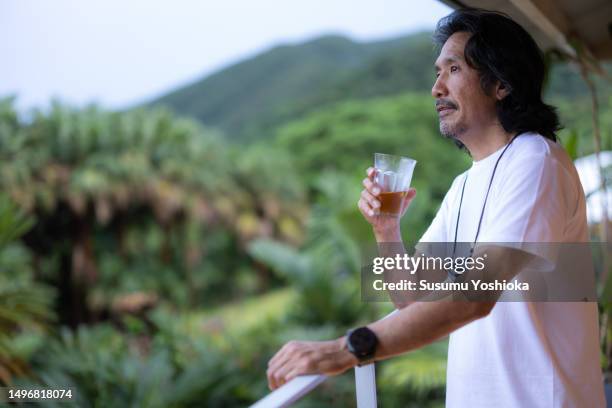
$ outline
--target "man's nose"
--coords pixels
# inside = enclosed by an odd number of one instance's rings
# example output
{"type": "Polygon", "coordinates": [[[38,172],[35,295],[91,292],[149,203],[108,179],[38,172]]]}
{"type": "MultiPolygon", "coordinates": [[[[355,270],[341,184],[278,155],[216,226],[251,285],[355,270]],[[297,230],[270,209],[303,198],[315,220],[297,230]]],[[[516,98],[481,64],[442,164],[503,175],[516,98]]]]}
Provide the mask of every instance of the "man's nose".
{"type": "Polygon", "coordinates": [[[447,92],[447,89],[441,75],[436,78],[436,80],[432,88],[431,93],[434,98],[439,98],[445,96],[447,92]]]}

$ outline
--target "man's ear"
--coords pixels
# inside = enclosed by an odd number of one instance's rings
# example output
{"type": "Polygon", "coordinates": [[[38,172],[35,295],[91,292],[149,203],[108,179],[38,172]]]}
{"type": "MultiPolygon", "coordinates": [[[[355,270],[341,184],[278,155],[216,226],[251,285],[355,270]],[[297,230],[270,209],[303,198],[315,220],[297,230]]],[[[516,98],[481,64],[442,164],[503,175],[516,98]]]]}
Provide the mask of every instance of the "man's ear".
{"type": "Polygon", "coordinates": [[[496,86],[495,92],[495,96],[497,100],[501,100],[505,98],[510,92],[510,87],[500,82],[498,82],[496,86]]]}

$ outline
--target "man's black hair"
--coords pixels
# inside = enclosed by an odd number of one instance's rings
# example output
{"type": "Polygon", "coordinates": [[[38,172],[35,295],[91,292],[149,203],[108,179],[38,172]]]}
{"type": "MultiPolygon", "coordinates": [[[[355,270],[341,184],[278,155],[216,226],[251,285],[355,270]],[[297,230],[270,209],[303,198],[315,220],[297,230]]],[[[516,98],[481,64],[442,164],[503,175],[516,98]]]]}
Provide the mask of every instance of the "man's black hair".
{"type": "Polygon", "coordinates": [[[466,8],[455,11],[438,22],[433,38],[436,47],[441,48],[451,35],[457,32],[467,32],[471,35],[465,46],[464,54],[467,64],[479,71],[481,87],[488,94],[498,80],[509,92],[507,96],[497,103],[497,113],[499,121],[506,132],[536,132],[556,142],[555,132],[561,128],[555,108],[542,102],[542,92],[546,71],[543,54],[533,39],[525,29],[504,14],[480,9],[466,8]]]}

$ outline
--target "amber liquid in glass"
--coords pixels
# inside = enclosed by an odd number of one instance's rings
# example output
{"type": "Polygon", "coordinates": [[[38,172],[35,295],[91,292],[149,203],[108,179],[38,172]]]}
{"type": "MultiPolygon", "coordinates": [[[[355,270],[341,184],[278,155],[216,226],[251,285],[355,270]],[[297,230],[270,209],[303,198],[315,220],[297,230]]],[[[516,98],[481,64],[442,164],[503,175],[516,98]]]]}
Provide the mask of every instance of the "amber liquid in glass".
{"type": "Polygon", "coordinates": [[[378,198],[381,203],[380,211],[384,214],[391,215],[399,215],[401,210],[404,199],[407,195],[407,191],[402,191],[398,192],[381,192],[378,198]]]}

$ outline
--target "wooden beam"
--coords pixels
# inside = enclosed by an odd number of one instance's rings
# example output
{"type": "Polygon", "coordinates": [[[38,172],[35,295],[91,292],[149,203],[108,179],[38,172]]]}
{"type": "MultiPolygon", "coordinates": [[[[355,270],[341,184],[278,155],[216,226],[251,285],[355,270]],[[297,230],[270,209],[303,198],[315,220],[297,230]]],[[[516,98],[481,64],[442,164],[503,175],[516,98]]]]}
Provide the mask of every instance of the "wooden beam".
{"type": "Polygon", "coordinates": [[[566,35],[570,32],[571,28],[569,21],[557,6],[550,0],[510,0],[511,3],[537,27],[562,51],[573,57],[576,57],[576,52],[569,44],[567,40],[566,35]]]}

